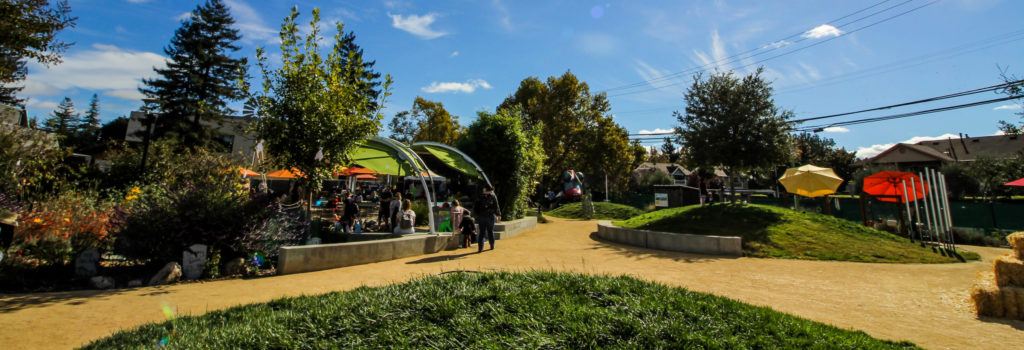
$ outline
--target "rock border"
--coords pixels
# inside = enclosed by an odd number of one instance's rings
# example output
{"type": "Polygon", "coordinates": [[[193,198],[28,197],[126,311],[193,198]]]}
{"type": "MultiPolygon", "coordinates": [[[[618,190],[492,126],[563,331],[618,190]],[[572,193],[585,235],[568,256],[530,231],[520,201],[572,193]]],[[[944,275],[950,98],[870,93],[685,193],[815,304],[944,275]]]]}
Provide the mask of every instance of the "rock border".
{"type": "Polygon", "coordinates": [[[624,228],[616,226],[610,221],[598,221],[598,229],[596,234],[600,239],[622,244],[644,248],[671,251],[715,255],[743,256],[741,237],[731,236],[715,236],[673,233],[624,228]]]}

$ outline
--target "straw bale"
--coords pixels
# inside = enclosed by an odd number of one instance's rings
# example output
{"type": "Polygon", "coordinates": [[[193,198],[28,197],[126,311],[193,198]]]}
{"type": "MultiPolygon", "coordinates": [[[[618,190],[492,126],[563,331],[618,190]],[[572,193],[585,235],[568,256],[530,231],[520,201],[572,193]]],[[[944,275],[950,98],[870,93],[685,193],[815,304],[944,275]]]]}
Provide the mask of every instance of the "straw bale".
{"type": "Polygon", "coordinates": [[[1003,300],[998,288],[994,282],[994,276],[990,273],[985,273],[971,291],[971,298],[974,304],[978,316],[997,317],[1001,317],[1004,315],[1003,300]]]}
{"type": "Polygon", "coordinates": [[[996,284],[1001,287],[1006,286],[1024,287],[1024,261],[1008,255],[1006,256],[999,257],[994,260],[993,267],[996,284]]]}
{"type": "Polygon", "coordinates": [[[1016,232],[1007,236],[1007,239],[1017,259],[1024,259],[1024,231],[1020,232],[1016,232]]]}

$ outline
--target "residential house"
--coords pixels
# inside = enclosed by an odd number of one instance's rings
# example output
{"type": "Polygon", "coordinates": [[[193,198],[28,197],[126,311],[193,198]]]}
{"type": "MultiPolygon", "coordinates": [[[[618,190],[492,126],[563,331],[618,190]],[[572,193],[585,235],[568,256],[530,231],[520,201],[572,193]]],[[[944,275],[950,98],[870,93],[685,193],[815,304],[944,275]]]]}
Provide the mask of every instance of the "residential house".
{"type": "Polygon", "coordinates": [[[932,168],[938,168],[945,164],[963,162],[970,162],[982,157],[1001,159],[1015,157],[1024,151],[1024,137],[1015,135],[1001,135],[978,137],[970,137],[966,135],[960,138],[950,138],[943,140],[929,140],[911,144],[903,143],[897,144],[869,159],[862,161],[866,165],[893,166],[899,169],[910,170],[915,170],[927,167],[932,168]]]}
{"type": "MultiPolygon", "coordinates": [[[[248,132],[248,127],[251,121],[251,118],[239,117],[228,117],[218,121],[200,121],[206,128],[212,128],[218,135],[214,140],[222,145],[224,150],[230,150],[228,154],[235,159],[246,161],[251,160],[255,149],[256,141],[255,136],[248,132]]],[[[141,111],[133,111],[130,115],[125,137],[125,140],[129,142],[143,142],[143,137],[145,134],[146,125],[144,121],[147,117],[146,113],[141,111]]]]}

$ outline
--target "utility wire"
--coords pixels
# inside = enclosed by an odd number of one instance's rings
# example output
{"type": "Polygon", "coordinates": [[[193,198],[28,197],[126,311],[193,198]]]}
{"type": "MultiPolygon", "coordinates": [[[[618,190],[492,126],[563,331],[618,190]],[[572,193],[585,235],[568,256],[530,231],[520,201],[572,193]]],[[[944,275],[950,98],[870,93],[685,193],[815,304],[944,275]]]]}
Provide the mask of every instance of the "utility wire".
{"type": "MultiPolygon", "coordinates": [[[[805,38],[789,44],[788,40],[805,34],[808,30],[804,30],[773,41],[753,49],[748,50],[713,62],[707,65],[691,67],[681,71],[667,74],[648,80],[605,89],[597,92],[606,92],[644,86],[651,83],[670,79],[700,70],[707,66],[713,66],[719,64],[733,63],[735,58],[768,48],[767,52],[773,51],[792,44],[798,43],[807,39],[805,38]],[[788,43],[779,47],[778,43],[788,43]]],[[[879,6],[893,0],[885,0],[861,9],[833,20],[824,23],[836,23],[847,18],[879,6]]],[[[863,17],[851,22],[838,25],[843,26],[855,23],[866,18],[899,6],[914,0],[907,0],[901,3],[870,15],[863,17]]]]}
{"type": "MultiPolygon", "coordinates": [[[[872,23],[850,31],[845,32],[837,36],[832,37],[798,48],[776,55],[772,56],[747,64],[743,65],[737,68],[744,68],[756,65],[778,58],[790,55],[849,35],[875,26],[889,21],[908,14],[934,4],[940,0],[935,0],[925,4],[872,23]]],[[[634,94],[647,92],[662,89],[668,87],[681,85],[687,82],[678,82],[659,86],[655,86],[645,89],[609,95],[609,97],[614,97],[634,94]]]]}
{"type": "Polygon", "coordinates": [[[1020,96],[1011,96],[968,103],[931,109],[919,111],[889,115],[885,116],[852,120],[820,125],[802,127],[794,130],[798,132],[813,131],[817,132],[829,127],[845,126],[863,124],[904,118],[922,115],[954,110],[1011,100],[1024,98],[1024,94],[1020,96]]]}
{"type": "MultiPolygon", "coordinates": [[[[937,61],[944,60],[1017,41],[1024,40],[1024,29],[1000,34],[977,41],[940,50],[919,56],[856,71],[845,74],[827,78],[817,82],[800,85],[779,91],[775,95],[784,94],[833,85],[847,81],[854,80],[905,69],[937,61]]],[[[658,111],[677,110],[681,106],[673,105],[646,109],[632,110],[614,113],[616,116],[626,114],[647,114],[658,111]]]]}

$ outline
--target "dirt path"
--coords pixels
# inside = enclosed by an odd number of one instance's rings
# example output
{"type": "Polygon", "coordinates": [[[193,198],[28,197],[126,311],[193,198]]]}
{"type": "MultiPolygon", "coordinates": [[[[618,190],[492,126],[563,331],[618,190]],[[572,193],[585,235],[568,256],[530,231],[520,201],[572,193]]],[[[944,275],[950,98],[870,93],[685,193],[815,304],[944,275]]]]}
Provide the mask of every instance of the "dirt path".
{"type": "Polygon", "coordinates": [[[966,298],[978,272],[989,270],[992,258],[1008,253],[1007,249],[972,248],[982,254],[983,262],[935,265],[896,265],[742,258],[720,258],[646,250],[601,242],[591,238],[596,222],[559,221],[498,243],[498,250],[475,254],[475,250],[458,250],[379,263],[309,273],[248,280],[233,280],[109,291],[87,291],[25,295],[0,295],[0,343],[4,349],[70,348],[124,329],[163,319],[162,305],[176,309],[179,314],[198,314],[237,305],[267,301],[275,298],[350,289],[365,285],[381,285],[452,270],[519,270],[538,269],[573,271],[597,274],[625,274],[721,295],[846,328],[862,330],[876,337],[911,341],[928,348],[974,349],[1010,349],[1024,340],[1024,322],[1005,322],[976,320],[966,298]]]}

